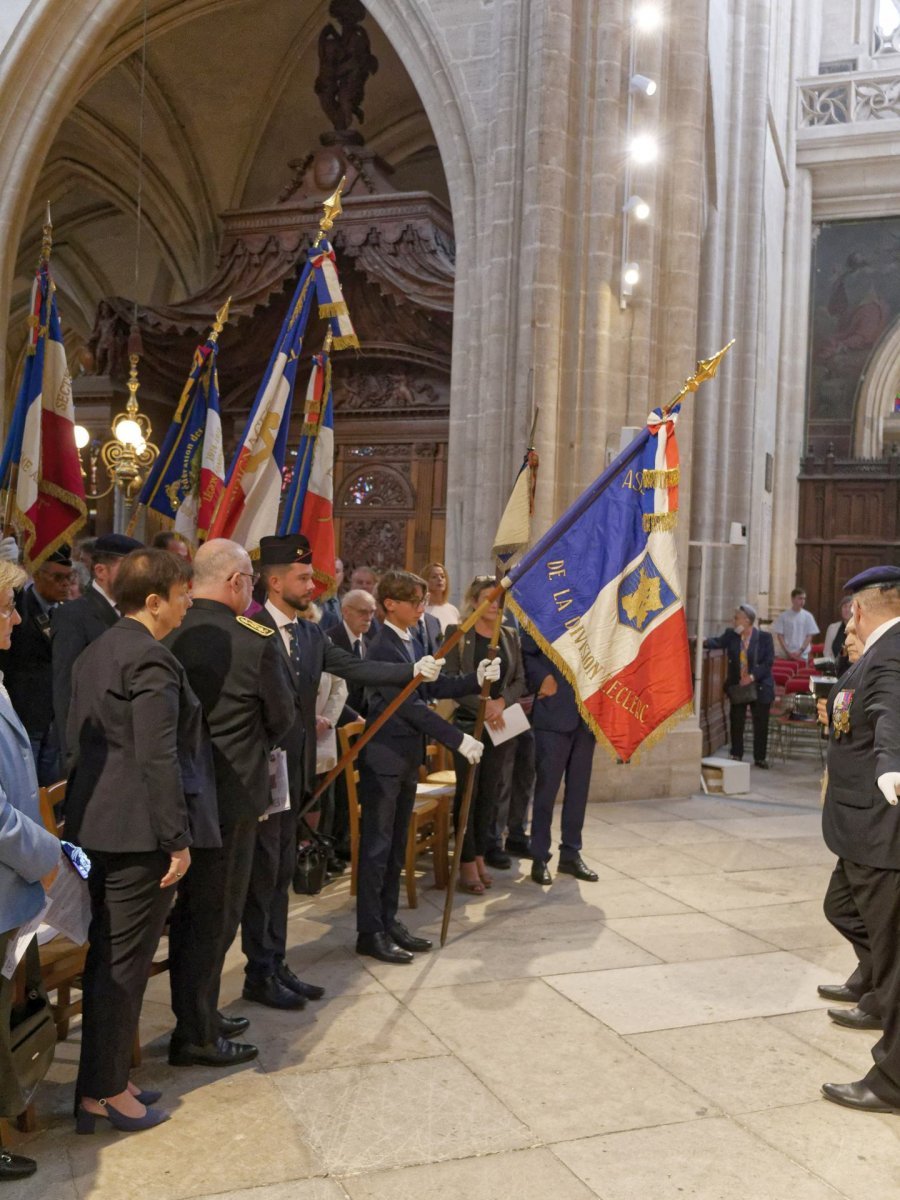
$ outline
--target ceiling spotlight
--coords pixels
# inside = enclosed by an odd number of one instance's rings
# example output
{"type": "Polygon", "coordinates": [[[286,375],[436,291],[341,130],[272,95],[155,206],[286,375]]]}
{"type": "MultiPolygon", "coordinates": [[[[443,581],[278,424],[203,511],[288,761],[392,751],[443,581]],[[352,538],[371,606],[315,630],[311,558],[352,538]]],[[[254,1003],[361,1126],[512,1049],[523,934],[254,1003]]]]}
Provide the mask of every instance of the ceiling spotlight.
{"type": "Polygon", "coordinates": [[[646,76],[637,73],[632,75],[630,82],[630,87],[632,91],[640,93],[649,98],[655,95],[658,89],[657,82],[646,76]]]}
{"type": "Polygon", "coordinates": [[[656,4],[648,3],[641,3],[635,8],[633,18],[636,28],[642,32],[653,32],[660,26],[662,19],[660,9],[656,4]]]}
{"type": "Polygon", "coordinates": [[[634,161],[639,164],[649,164],[655,162],[658,156],[658,145],[654,136],[647,134],[639,134],[632,139],[629,149],[629,153],[634,161]]]}
{"type": "Polygon", "coordinates": [[[623,207],[623,212],[634,216],[637,220],[644,221],[650,216],[650,205],[638,195],[632,195],[627,201],[623,207]]]}
{"type": "Polygon", "coordinates": [[[640,282],[640,268],[638,263],[634,262],[630,262],[625,264],[622,275],[623,290],[628,294],[631,294],[631,290],[640,282]]]}

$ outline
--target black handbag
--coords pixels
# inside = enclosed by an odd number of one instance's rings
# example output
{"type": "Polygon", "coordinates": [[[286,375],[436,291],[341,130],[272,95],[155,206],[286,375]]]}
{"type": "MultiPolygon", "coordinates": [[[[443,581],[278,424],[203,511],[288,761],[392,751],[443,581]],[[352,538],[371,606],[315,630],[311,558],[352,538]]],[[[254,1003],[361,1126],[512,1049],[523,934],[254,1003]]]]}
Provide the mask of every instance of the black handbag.
{"type": "Polygon", "coordinates": [[[301,836],[305,839],[298,845],[293,880],[293,889],[296,894],[315,895],[321,891],[327,879],[327,863],[331,853],[332,844],[331,839],[314,831],[301,819],[302,832],[301,836]]]}
{"type": "Polygon", "coordinates": [[[23,1002],[10,1009],[10,1051],[15,1077],[23,1097],[23,1108],[29,1104],[38,1085],[46,1074],[53,1060],[57,1039],[57,1032],[50,1003],[42,986],[32,986],[27,992],[23,1002]]]}
{"type": "Polygon", "coordinates": [[[758,698],[757,688],[755,683],[748,684],[739,684],[731,685],[726,689],[729,700],[733,704],[743,704],[754,703],[758,698]]]}

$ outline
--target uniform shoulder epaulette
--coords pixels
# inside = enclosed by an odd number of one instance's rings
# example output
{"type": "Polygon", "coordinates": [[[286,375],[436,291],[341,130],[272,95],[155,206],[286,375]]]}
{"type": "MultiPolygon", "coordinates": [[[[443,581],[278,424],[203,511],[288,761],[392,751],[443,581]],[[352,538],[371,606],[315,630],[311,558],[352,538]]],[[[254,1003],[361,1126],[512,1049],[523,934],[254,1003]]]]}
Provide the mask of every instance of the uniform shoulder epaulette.
{"type": "Polygon", "coordinates": [[[273,635],[275,631],[270,627],[255,621],[243,615],[238,615],[236,619],[241,625],[262,636],[268,637],[273,635]]]}

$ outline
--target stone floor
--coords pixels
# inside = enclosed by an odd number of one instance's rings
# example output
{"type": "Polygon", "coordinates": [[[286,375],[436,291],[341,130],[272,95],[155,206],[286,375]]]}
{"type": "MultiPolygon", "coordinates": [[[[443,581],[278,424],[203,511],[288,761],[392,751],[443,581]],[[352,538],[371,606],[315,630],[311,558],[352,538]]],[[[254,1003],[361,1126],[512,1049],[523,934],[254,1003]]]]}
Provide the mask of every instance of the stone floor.
{"type": "MultiPolygon", "coordinates": [[[[241,957],[233,950],[222,996],[229,1012],[251,1015],[260,1060],[227,1073],[167,1067],[167,977],[151,980],[143,1029],[145,1055],[137,1080],[164,1090],[172,1121],[144,1135],[73,1136],[69,1114],[78,1030],[64,1046],[38,1099],[44,1129],[21,1143],[41,1163],[38,1174],[15,1191],[17,1199],[227,1197],[231,1200],[450,1200],[515,1196],[521,1200],[827,1200],[887,1200],[900,1194],[900,1118],[854,1114],[819,1098],[820,1083],[862,1077],[875,1035],[840,1029],[828,1021],[815,984],[845,977],[852,956],[820,914],[831,859],[819,835],[818,764],[808,759],[751,775],[753,792],[733,799],[715,796],[591,806],[585,829],[585,855],[601,874],[594,886],[562,876],[545,893],[518,870],[500,874],[484,899],[457,896],[448,946],[402,968],[354,956],[352,907],[346,881],[292,907],[290,964],[304,977],[328,985],[328,999],[295,1015],[240,1003],[241,957]]],[[[405,915],[411,928],[437,938],[443,895],[422,887],[420,908],[405,915]]]]}

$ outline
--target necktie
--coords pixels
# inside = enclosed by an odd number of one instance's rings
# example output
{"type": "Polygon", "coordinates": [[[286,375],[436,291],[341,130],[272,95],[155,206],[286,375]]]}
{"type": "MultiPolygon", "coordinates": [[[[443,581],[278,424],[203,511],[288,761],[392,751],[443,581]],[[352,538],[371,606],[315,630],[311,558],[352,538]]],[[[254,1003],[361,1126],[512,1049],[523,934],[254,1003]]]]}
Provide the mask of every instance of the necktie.
{"type": "Polygon", "coordinates": [[[352,650],[353,654],[358,658],[362,659],[362,654],[361,639],[358,638],[354,640],[352,650]]]}
{"type": "Polygon", "coordinates": [[[289,656],[295,672],[299,673],[300,667],[300,657],[299,642],[296,621],[292,621],[287,627],[289,643],[289,656]]]}
{"type": "Polygon", "coordinates": [[[419,637],[424,651],[427,654],[431,652],[429,644],[428,636],[424,618],[420,618],[417,625],[419,637]]]}

